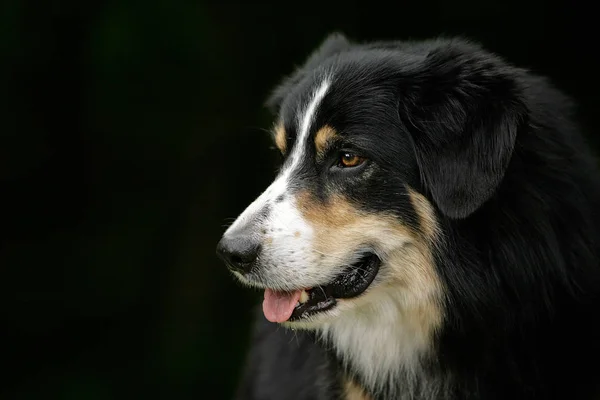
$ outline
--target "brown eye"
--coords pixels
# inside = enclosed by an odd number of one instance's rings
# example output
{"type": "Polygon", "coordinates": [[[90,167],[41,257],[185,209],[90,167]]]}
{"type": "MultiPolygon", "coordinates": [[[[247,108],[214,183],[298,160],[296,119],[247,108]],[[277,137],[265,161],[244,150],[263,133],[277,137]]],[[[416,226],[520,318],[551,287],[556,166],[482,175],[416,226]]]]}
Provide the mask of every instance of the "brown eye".
{"type": "Polygon", "coordinates": [[[348,152],[343,152],[340,156],[339,166],[345,168],[355,167],[362,164],[365,160],[366,159],[355,154],[348,152]]]}

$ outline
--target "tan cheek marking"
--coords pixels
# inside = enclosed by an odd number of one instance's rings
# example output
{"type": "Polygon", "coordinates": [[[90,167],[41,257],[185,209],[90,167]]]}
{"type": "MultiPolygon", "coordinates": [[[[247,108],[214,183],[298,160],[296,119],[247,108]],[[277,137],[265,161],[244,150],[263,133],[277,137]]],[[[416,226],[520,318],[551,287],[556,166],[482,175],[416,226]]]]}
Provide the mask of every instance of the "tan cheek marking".
{"type": "Polygon", "coordinates": [[[285,154],[286,150],[286,133],[282,123],[277,124],[274,129],[275,131],[275,144],[282,154],[285,154]]]}
{"type": "Polygon", "coordinates": [[[404,290],[403,296],[410,308],[404,312],[405,324],[411,327],[414,333],[424,339],[429,347],[434,334],[441,325],[443,320],[443,286],[440,278],[437,274],[429,245],[420,243],[413,246],[405,246],[387,260],[393,277],[390,284],[392,290],[404,290]]]}
{"type": "Polygon", "coordinates": [[[357,246],[363,244],[364,238],[372,232],[379,232],[385,235],[393,234],[405,237],[415,237],[414,233],[406,226],[399,224],[395,218],[387,215],[363,213],[341,196],[333,196],[322,203],[311,194],[307,192],[301,192],[296,198],[298,207],[302,215],[314,228],[316,237],[315,244],[322,251],[328,254],[337,249],[343,248],[347,250],[353,250],[357,246]]]}
{"type": "Polygon", "coordinates": [[[299,236],[300,238],[301,233],[299,231],[295,231],[294,234],[294,236],[298,238],[299,236]]]}
{"type": "Polygon", "coordinates": [[[411,202],[419,218],[421,231],[424,233],[428,240],[433,240],[437,238],[440,232],[440,229],[436,218],[434,209],[431,203],[421,194],[409,188],[408,191],[411,202]]]}
{"type": "Polygon", "coordinates": [[[344,400],[373,400],[370,396],[366,394],[364,390],[351,379],[346,379],[344,385],[344,400]]]}
{"type": "Polygon", "coordinates": [[[327,125],[326,125],[319,129],[315,135],[315,145],[317,152],[317,157],[322,158],[326,151],[328,146],[338,134],[334,129],[327,125]]]}
{"type": "MultiPolygon", "coordinates": [[[[335,257],[342,257],[354,251],[366,242],[377,243],[386,253],[386,269],[379,287],[374,287],[373,292],[387,287],[396,292],[401,287],[406,306],[404,317],[412,327],[427,343],[431,343],[431,339],[436,329],[442,324],[442,306],[443,286],[436,270],[431,246],[435,244],[434,237],[429,238],[405,225],[394,216],[381,213],[368,213],[358,209],[341,196],[333,196],[323,203],[307,192],[301,192],[296,199],[300,212],[313,228],[315,233],[313,245],[317,252],[335,257]]],[[[426,208],[427,201],[416,196],[421,211],[427,218],[427,229],[435,234],[437,227],[432,208],[426,208]]]]}

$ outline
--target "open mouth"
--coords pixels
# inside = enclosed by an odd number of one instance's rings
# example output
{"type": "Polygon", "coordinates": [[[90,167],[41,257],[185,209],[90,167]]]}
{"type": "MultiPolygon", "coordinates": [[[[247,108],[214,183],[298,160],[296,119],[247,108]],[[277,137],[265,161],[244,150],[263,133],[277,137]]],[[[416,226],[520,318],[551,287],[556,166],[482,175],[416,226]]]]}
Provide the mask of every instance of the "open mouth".
{"type": "Polygon", "coordinates": [[[267,319],[272,322],[296,321],[333,308],[337,303],[336,299],[352,298],[362,294],[370,285],[379,271],[381,261],[375,254],[369,253],[347,268],[327,285],[306,289],[301,289],[290,292],[277,291],[270,289],[266,289],[263,305],[263,311],[267,319]]]}

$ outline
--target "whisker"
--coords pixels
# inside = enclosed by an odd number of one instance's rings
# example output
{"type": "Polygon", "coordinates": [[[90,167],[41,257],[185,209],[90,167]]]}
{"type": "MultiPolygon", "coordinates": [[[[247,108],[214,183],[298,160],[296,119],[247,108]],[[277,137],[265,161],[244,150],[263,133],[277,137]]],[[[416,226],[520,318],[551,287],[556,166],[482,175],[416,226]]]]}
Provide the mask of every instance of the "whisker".
{"type": "Polygon", "coordinates": [[[323,256],[338,260],[345,263],[347,260],[344,258],[340,256],[325,253],[318,250],[313,250],[318,254],[323,255],[323,256]]]}
{"type": "Polygon", "coordinates": [[[327,296],[324,290],[321,285],[316,286],[320,289],[324,297],[327,298],[327,296]]]}
{"type": "Polygon", "coordinates": [[[246,126],[246,129],[251,130],[257,130],[271,135],[273,134],[273,130],[258,126],[246,126]]]}

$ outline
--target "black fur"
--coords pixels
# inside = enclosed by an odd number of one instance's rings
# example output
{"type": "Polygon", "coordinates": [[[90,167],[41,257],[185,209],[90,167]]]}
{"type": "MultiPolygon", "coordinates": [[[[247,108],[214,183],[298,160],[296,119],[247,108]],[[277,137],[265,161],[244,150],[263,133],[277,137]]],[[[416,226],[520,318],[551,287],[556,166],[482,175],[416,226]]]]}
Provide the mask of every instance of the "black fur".
{"type": "Polygon", "coordinates": [[[318,345],[313,335],[302,331],[292,331],[266,321],[262,314],[262,310],[258,310],[258,321],[253,333],[253,345],[248,358],[248,364],[240,385],[237,390],[236,399],[283,399],[306,400],[325,400],[341,398],[342,389],[340,385],[341,377],[337,367],[335,358],[318,345]]]}
{"type": "MultiPolygon", "coordinates": [[[[404,185],[417,189],[435,205],[444,237],[435,249],[437,271],[445,285],[445,318],[435,342],[435,354],[421,384],[428,385],[428,379],[442,381],[448,387],[443,399],[600,399],[600,323],[600,176],[595,161],[573,118],[571,101],[544,79],[509,64],[472,43],[460,39],[366,44],[352,44],[340,34],[330,37],[299,71],[284,81],[267,104],[288,119],[321,75],[332,70],[336,79],[317,116],[317,126],[327,122],[354,139],[372,156],[379,168],[365,186],[350,185],[345,190],[373,211],[399,208],[397,196],[404,185]]],[[[340,397],[340,376],[335,359],[307,333],[287,331],[264,321],[260,315],[244,379],[238,393],[238,399],[323,399],[340,397]]],[[[293,144],[294,128],[288,128],[288,144],[293,144]]],[[[395,212],[406,220],[410,213],[395,212]]]]}

